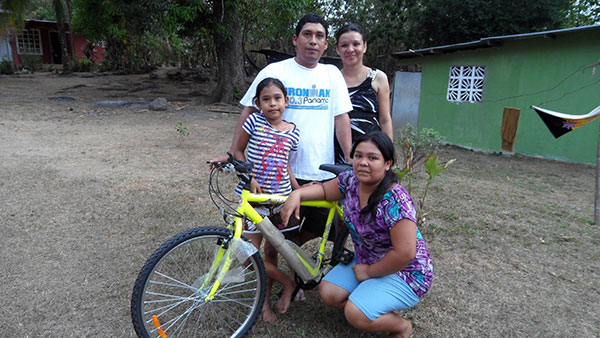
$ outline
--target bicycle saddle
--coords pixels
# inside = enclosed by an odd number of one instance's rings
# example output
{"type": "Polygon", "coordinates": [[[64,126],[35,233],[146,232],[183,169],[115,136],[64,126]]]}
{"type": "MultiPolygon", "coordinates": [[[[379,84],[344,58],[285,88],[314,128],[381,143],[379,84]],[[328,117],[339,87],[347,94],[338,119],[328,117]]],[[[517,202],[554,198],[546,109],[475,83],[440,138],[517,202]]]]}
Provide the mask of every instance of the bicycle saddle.
{"type": "Polygon", "coordinates": [[[336,176],[340,174],[340,173],[344,171],[353,168],[349,165],[345,164],[321,164],[319,167],[320,170],[322,170],[330,172],[336,175],[336,176]]]}

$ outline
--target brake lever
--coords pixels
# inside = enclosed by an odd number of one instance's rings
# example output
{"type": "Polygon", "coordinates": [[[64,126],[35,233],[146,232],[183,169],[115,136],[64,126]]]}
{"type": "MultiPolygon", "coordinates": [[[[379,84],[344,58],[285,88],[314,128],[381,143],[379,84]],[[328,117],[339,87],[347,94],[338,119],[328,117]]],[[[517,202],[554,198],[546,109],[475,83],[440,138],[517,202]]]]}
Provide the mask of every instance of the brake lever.
{"type": "Polygon", "coordinates": [[[226,173],[235,174],[236,172],[236,170],[234,164],[230,163],[225,163],[221,168],[222,171],[226,173]]]}

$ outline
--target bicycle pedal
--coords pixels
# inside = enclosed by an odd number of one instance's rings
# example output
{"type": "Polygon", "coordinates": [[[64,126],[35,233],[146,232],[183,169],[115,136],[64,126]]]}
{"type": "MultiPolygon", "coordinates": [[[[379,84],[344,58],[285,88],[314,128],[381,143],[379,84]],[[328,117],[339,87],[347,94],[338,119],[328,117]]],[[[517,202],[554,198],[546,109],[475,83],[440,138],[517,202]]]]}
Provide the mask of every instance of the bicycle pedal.
{"type": "Polygon", "coordinates": [[[353,261],[354,257],[354,252],[349,250],[345,248],[343,248],[343,251],[339,255],[337,258],[339,262],[345,265],[347,265],[351,263],[353,261]]]}

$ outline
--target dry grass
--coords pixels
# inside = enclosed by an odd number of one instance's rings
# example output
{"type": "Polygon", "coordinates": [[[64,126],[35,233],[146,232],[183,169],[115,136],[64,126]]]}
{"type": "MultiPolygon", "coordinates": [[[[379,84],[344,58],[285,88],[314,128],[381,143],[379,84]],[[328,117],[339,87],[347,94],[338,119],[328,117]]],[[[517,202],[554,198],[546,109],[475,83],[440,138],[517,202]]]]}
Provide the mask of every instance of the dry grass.
{"type": "MultiPolygon", "coordinates": [[[[0,272],[1,336],[10,337],[129,337],[134,335],[129,315],[129,298],[136,275],[147,257],[170,236],[194,226],[222,224],[208,198],[206,160],[228,148],[237,115],[209,113],[193,101],[180,103],[187,108],[161,113],[128,109],[101,109],[88,102],[95,81],[119,81],[123,78],[49,78],[36,76],[21,78],[0,77],[0,181],[2,231],[0,272]],[[86,93],[69,92],[77,102],[47,101],[58,89],[83,83],[86,93]],[[192,133],[180,143],[175,127],[182,120],[192,133]]],[[[458,159],[434,184],[428,199],[429,215],[422,229],[435,263],[435,280],[431,291],[419,305],[402,314],[413,322],[416,337],[541,336],[600,337],[600,226],[593,224],[594,167],[529,158],[488,155],[445,146],[441,151],[441,159],[458,159]]],[[[252,337],[386,337],[354,330],[346,322],[342,313],[322,306],[315,291],[310,291],[305,302],[293,303],[288,314],[280,315],[278,324],[267,326],[259,321],[251,333],[252,337]]]]}

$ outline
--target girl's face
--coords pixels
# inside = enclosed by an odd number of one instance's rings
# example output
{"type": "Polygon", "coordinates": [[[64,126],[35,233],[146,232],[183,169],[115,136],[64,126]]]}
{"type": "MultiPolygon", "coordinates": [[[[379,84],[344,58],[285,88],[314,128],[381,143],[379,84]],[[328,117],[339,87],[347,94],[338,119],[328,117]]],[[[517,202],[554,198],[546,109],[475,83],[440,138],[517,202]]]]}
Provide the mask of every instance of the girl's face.
{"type": "Polygon", "coordinates": [[[355,31],[350,31],[343,34],[339,37],[338,42],[336,49],[337,53],[341,57],[343,65],[350,65],[358,63],[362,64],[363,60],[363,56],[367,49],[366,42],[364,42],[361,34],[355,31]]]}
{"type": "Polygon", "coordinates": [[[285,96],[281,89],[275,85],[270,85],[262,89],[258,98],[258,105],[260,109],[264,114],[266,118],[269,122],[277,122],[282,119],[282,115],[289,102],[289,98],[285,96]]]}
{"type": "Polygon", "coordinates": [[[391,166],[392,160],[386,161],[377,146],[372,141],[364,141],[357,145],[354,153],[353,162],[353,170],[360,183],[370,185],[376,185],[380,183],[391,166]]]}

